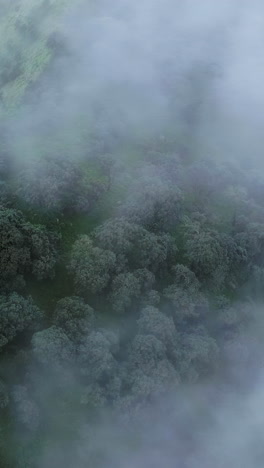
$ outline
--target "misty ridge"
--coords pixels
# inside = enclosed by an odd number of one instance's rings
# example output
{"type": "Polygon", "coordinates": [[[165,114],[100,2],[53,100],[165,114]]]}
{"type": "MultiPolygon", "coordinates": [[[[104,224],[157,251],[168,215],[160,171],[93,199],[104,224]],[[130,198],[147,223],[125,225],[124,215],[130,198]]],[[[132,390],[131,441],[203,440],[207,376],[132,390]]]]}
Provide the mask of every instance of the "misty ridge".
{"type": "Polygon", "coordinates": [[[263,4],[259,1],[167,0],[117,1],[15,0],[9,4],[0,0],[0,32],[2,40],[0,61],[0,467],[7,468],[223,468],[262,468],[264,463],[263,436],[263,376],[264,216],[263,133],[264,64],[262,55],[263,31],[263,4]]]}

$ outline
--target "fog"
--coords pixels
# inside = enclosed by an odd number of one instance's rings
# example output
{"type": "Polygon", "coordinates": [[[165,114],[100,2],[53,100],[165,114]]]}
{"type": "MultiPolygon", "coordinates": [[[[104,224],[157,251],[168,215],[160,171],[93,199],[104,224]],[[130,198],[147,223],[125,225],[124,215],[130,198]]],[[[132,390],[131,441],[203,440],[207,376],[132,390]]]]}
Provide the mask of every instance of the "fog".
{"type": "MultiPolygon", "coordinates": [[[[261,468],[263,464],[263,429],[264,425],[263,402],[264,389],[263,374],[263,347],[259,340],[253,335],[252,330],[237,341],[232,343],[227,350],[228,355],[227,376],[208,380],[206,383],[187,386],[167,391],[146,406],[134,408],[130,417],[119,411],[112,413],[104,411],[96,421],[80,426],[70,441],[59,440],[54,447],[49,445],[46,450],[38,455],[38,468],[75,466],[81,468],[93,466],[120,468],[154,468],[162,466],[170,468],[204,468],[217,467],[261,468]]],[[[259,326],[259,322],[253,326],[259,326]]]]}
{"type": "MultiPolygon", "coordinates": [[[[82,162],[101,155],[111,155],[118,170],[117,177],[131,189],[126,200],[118,193],[116,205],[110,214],[126,216],[127,201],[141,205],[140,185],[152,187],[156,202],[170,197],[169,189],[175,190],[182,173],[164,175],[168,169],[140,160],[143,151],[175,156],[176,163],[180,160],[184,171],[193,157],[219,163],[235,161],[238,180],[240,167],[263,175],[264,76],[264,6],[260,0],[142,0],[138,3],[129,0],[103,1],[96,2],[78,2],[63,13],[58,33],[59,51],[37,82],[28,87],[19,106],[5,115],[3,122],[9,152],[13,155],[12,176],[20,182],[17,198],[23,193],[24,186],[42,190],[46,179],[52,179],[47,193],[53,189],[52,175],[57,171],[51,160],[82,162]],[[138,163],[129,161],[125,154],[135,154],[139,160],[137,169],[130,175],[128,166],[138,163]],[[20,180],[21,170],[33,170],[20,180]]],[[[95,390],[106,379],[112,401],[93,413],[90,422],[84,417],[85,405],[75,413],[74,408],[75,401],[85,399],[80,382],[86,378],[82,372],[77,384],[76,377],[80,364],[72,360],[53,369],[52,351],[62,360],[69,351],[48,343],[32,344],[47,356],[47,362],[38,366],[39,355],[28,355],[31,344],[26,347],[23,385],[33,388],[33,395],[44,415],[44,442],[32,449],[32,462],[23,461],[23,442],[18,467],[55,468],[262,468],[264,463],[263,435],[264,417],[263,305],[260,299],[258,305],[251,301],[252,324],[248,327],[238,321],[237,330],[233,333],[233,322],[223,338],[216,338],[219,349],[216,353],[217,368],[212,368],[199,380],[184,382],[177,384],[177,374],[184,371],[176,362],[173,385],[164,384],[164,388],[144,403],[133,400],[127,404],[126,383],[120,397],[113,397],[115,383],[107,373],[116,372],[117,380],[130,372],[129,350],[124,343],[126,334],[134,333],[133,318],[122,316],[117,333],[121,351],[112,351],[113,340],[107,337],[99,349],[107,349],[106,370],[95,390]],[[68,414],[58,397],[66,387],[70,408],[68,414]],[[50,374],[44,369],[47,363],[52,370],[50,374]],[[47,428],[52,428],[53,445],[47,428]]],[[[237,287],[238,295],[233,294],[233,275],[217,293],[210,272],[202,282],[201,295],[208,287],[212,296],[227,295],[231,303],[247,305],[248,279],[237,287]]],[[[175,336],[184,343],[182,355],[187,352],[184,326],[189,326],[189,315],[184,323],[175,321],[175,336]]],[[[102,242],[115,243],[110,235],[102,241],[97,234],[92,237],[95,252],[112,250],[102,242]]],[[[32,433],[25,433],[21,422],[12,424],[15,436],[26,444],[32,433]]],[[[123,266],[101,271],[99,258],[98,276],[103,279],[112,273],[121,276],[123,266]]],[[[209,297],[208,315],[201,327],[213,329],[214,313],[209,297]]],[[[214,348],[211,342],[205,343],[201,339],[201,353],[209,360],[214,348]]],[[[70,190],[75,181],[65,165],[65,188],[70,190]]],[[[134,220],[148,229],[139,205],[134,220]]],[[[188,217],[200,211],[189,207],[193,195],[185,197],[188,217]]],[[[112,309],[110,287],[106,282],[106,308],[112,309]]],[[[46,319],[47,327],[54,326],[53,313],[49,305],[46,319]]],[[[215,200],[221,191],[217,186],[204,198],[215,200]]],[[[250,224],[253,210],[251,206],[241,213],[250,224]]],[[[11,413],[19,413],[19,398],[14,396],[11,413]]],[[[191,312],[190,327],[192,333],[200,328],[191,312]]],[[[126,256],[125,247],[121,254],[112,255],[108,264],[126,256]]],[[[87,301],[87,294],[71,289],[64,294],[83,296],[87,301]]],[[[209,227],[216,220],[206,205],[209,227]]],[[[100,308],[101,292],[99,288],[93,303],[100,308]]],[[[259,209],[253,229],[260,223],[263,212],[259,209]]],[[[160,376],[161,388],[172,368],[160,376]]],[[[197,233],[204,221],[194,217],[197,233]]],[[[77,355],[89,333],[73,350],[77,355]]],[[[68,260],[69,246],[58,253],[68,260]]],[[[77,240],[67,232],[66,244],[77,240]]],[[[128,271],[129,259],[124,261],[124,276],[128,271]]],[[[180,189],[189,184],[189,178],[185,176],[180,189]]],[[[32,415],[35,410],[29,405],[25,412],[32,415]]],[[[61,223],[61,206],[55,222],[61,223]]],[[[187,297],[198,294],[187,288],[187,297]]],[[[69,339],[64,336],[61,340],[67,348],[69,339]]],[[[85,390],[95,384],[87,379],[85,390]]],[[[146,268],[140,264],[134,271],[142,271],[146,268]]],[[[162,230],[155,226],[154,233],[158,236],[162,230]]],[[[255,251],[256,266],[261,255],[255,251]]],[[[61,299],[60,294],[55,290],[55,300],[61,299]]],[[[142,388],[151,384],[143,379],[142,388]]],[[[170,228],[164,227],[164,232],[171,235],[170,228]]],[[[243,251],[243,241],[236,251],[243,251]]],[[[176,263],[183,263],[180,253],[176,263]]],[[[160,237],[156,244],[161,245],[164,239],[160,237]]],[[[160,300],[161,308],[165,302],[164,296],[160,300]]],[[[35,197],[32,208],[38,206],[35,197]]]]}
{"type": "Polygon", "coordinates": [[[261,159],[263,91],[263,65],[262,50],[263,26],[261,2],[225,1],[154,1],[145,0],[139,3],[118,0],[114,5],[108,2],[86,5],[84,1],[66,15],[60,28],[66,52],[55,61],[51,71],[42,78],[40,88],[30,93],[26,105],[12,124],[12,139],[20,149],[24,147],[23,157],[44,152],[40,150],[40,139],[45,137],[46,151],[55,153],[61,146],[67,155],[74,152],[74,157],[82,156],[88,146],[88,135],[94,132],[101,141],[112,135],[120,142],[123,138],[131,140],[167,134],[189,140],[193,152],[218,158],[226,158],[261,159]],[[66,143],[60,143],[60,135],[65,128],[69,129],[66,143]],[[71,135],[71,125],[80,126],[75,135],[71,135]]]}

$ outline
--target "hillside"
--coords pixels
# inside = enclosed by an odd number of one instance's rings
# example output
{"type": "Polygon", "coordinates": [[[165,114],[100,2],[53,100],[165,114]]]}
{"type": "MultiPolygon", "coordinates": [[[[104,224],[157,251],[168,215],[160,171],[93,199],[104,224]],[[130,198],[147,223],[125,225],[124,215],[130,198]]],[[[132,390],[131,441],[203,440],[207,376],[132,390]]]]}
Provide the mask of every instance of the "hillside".
{"type": "MultiPolygon", "coordinates": [[[[50,64],[53,59],[56,52],[56,48],[59,47],[61,19],[64,14],[72,3],[67,0],[12,0],[12,2],[1,1],[0,9],[1,15],[0,25],[1,41],[1,54],[0,58],[1,72],[0,78],[1,96],[1,115],[15,110],[22,101],[26,91],[39,79],[41,75],[50,64]]],[[[79,4],[76,0],[75,5],[79,4]]]]}
{"type": "MultiPolygon", "coordinates": [[[[252,21],[257,19],[247,7],[203,1],[200,9],[193,0],[177,4],[171,0],[135,3],[119,0],[115,3],[60,0],[0,0],[0,27],[1,37],[0,70],[1,121],[0,130],[0,465],[4,468],[128,468],[232,466],[259,468],[263,447],[260,435],[262,424],[253,409],[261,404],[262,386],[256,384],[262,374],[264,273],[264,194],[261,87],[254,87],[260,74],[259,48],[252,46],[252,21]],[[245,429],[238,442],[229,443],[241,426],[245,429]]],[[[256,23],[254,41],[261,28],[256,23]]]]}

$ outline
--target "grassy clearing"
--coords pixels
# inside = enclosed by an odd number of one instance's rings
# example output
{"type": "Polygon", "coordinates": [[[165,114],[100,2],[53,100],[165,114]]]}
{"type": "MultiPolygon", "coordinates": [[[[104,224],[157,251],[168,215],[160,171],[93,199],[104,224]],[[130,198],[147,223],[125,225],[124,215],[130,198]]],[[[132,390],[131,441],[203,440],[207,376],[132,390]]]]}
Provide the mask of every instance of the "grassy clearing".
{"type": "Polygon", "coordinates": [[[1,15],[0,22],[1,53],[0,60],[7,68],[7,72],[3,83],[1,83],[1,95],[0,116],[4,117],[14,111],[21,102],[24,95],[29,86],[36,82],[50,62],[55,52],[48,46],[48,40],[52,34],[60,30],[62,15],[71,4],[70,0],[20,0],[15,2],[11,2],[8,8],[5,7],[4,14],[1,15]],[[12,58],[12,51],[16,50],[16,55],[12,58]]]}

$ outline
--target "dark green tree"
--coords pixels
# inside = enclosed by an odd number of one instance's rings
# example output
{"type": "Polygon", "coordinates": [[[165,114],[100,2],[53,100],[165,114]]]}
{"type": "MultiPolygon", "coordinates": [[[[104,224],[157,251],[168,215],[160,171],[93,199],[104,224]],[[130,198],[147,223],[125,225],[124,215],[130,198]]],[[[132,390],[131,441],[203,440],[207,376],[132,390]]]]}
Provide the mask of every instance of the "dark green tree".
{"type": "Polygon", "coordinates": [[[73,296],[74,297],[66,297],[60,300],[57,304],[54,312],[53,319],[53,323],[58,327],[62,328],[69,338],[75,343],[82,341],[92,330],[94,325],[95,318],[93,309],[87,304],[86,304],[82,298],[73,296]]]}
{"type": "Polygon", "coordinates": [[[15,293],[11,293],[13,294],[0,296],[0,349],[10,342],[20,333],[26,331],[33,331],[39,324],[43,314],[33,302],[31,298],[25,298],[15,293]]]}
{"type": "Polygon", "coordinates": [[[101,292],[108,284],[115,268],[116,257],[113,252],[94,246],[92,240],[86,235],[82,235],[75,243],[72,250],[69,266],[69,270],[74,276],[74,281],[77,293],[84,294],[93,293],[95,294],[101,292]]]}

